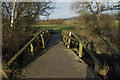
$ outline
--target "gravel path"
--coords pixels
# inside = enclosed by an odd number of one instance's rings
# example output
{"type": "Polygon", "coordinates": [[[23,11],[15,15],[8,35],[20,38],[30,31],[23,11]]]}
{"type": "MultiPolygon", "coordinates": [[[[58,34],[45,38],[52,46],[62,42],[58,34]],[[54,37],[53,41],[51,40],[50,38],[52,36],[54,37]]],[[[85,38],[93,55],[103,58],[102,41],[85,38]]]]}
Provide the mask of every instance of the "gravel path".
{"type": "Polygon", "coordinates": [[[91,71],[86,64],[81,62],[77,61],[78,58],[75,56],[73,51],[69,49],[66,49],[65,45],[60,40],[61,36],[57,34],[53,34],[51,37],[51,39],[49,45],[50,49],[43,55],[39,57],[34,61],[22,70],[21,77],[24,78],[87,78],[85,77],[89,78],[93,78],[94,77],[91,71]]]}

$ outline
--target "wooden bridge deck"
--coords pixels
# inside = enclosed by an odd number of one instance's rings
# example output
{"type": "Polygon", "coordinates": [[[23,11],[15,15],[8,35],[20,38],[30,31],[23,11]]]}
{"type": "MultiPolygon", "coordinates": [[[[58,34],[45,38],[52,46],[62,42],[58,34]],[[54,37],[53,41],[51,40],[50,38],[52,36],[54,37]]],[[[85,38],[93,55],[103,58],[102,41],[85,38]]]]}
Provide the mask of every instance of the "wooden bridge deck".
{"type": "Polygon", "coordinates": [[[21,74],[22,78],[93,78],[94,76],[90,69],[89,68],[85,63],[78,61],[77,55],[76,57],[74,53],[72,50],[66,48],[64,44],[60,40],[61,36],[57,34],[53,34],[52,36],[51,34],[51,39],[49,43],[49,47],[51,47],[45,54],[39,57],[34,61],[28,65],[28,66],[23,69],[21,74]],[[57,41],[59,42],[56,42],[57,41]]]}

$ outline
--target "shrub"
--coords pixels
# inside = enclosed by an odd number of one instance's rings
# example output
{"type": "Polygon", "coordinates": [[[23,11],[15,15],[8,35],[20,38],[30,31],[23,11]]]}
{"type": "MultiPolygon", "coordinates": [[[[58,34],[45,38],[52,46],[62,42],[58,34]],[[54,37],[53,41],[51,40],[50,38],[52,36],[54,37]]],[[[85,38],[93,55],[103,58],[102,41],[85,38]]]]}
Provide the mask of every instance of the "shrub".
{"type": "Polygon", "coordinates": [[[3,63],[5,63],[13,57],[13,55],[14,55],[28,42],[31,38],[31,33],[27,32],[28,33],[21,31],[13,30],[6,28],[8,29],[3,29],[2,32],[2,51],[3,59],[3,63]]]}
{"type": "MultiPolygon", "coordinates": [[[[103,14],[99,16],[100,18],[100,23],[98,23],[93,15],[84,14],[84,15],[79,16],[76,20],[76,22],[79,22],[75,24],[80,26],[79,27],[75,27],[76,31],[77,31],[77,35],[82,36],[82,37],[88,39],[86,40],[91,41],[91,39],[94,43],[94,46],[97,54],[96,55],[100,54],[99,55],[99,59],[103,62],[104,65],[104,61],[108,63],[107,64],[111,67],[110,71],[106,71],[106,67],[104,70],[103,68],[103,73],[105,69],[106,73],[105,71],[105,74],[101,74],[105,76],[107,73],[107,72],[111,74],[111,72],[113,76],[113,73],[115,78],[116,77],[119,75],[120,75],[120,71],[118,71],[120,68],[120,66],[117,65],[119,65],[120,55],[118,51],[118,23],[119,23],[118,19],[119,15],[111,15],[103,14]],[[107,55],[110,57],[105,57],[105,55],[107,55]],[[112,72],[113,71],[115,71],[115,73],[112,72]],[[114,70],[111,69],[116,69],[114,70]],[[83,27],[84,25],[84,29],[83,27]]],[[[110,78],[110,75],[109,76],[110,78]]]]}

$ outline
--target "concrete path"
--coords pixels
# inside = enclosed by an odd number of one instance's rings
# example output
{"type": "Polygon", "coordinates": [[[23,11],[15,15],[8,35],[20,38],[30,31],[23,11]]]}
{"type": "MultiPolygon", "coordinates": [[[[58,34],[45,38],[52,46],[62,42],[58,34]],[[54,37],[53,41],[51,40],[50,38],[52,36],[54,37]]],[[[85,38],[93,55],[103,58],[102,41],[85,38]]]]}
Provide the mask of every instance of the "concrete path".
{"type": "Polygon", "coordinates": [[[49,45],[49,47],[52,46],[45,54],[41,56],[26,67],[22,70],[22,78],[93,78],[94,76],[93,74],[86,64],[77,60],[79,59],[77,57],[72,50],[66,48],[64,44],[60,40],[60,35],[54,34],[51,39],[49,45]]]}

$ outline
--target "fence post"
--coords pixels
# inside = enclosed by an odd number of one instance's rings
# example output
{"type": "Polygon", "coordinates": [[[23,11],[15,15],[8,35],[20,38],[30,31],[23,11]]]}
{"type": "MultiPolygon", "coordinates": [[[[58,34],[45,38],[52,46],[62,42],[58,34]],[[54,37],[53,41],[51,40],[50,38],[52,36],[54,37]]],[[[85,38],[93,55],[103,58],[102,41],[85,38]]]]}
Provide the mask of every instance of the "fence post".
{"type": "Polygon", "coordinates": [[[65,47],[67,43],[67,31],[65,29],[65,47]]]}
{"type": "Polygon", "coordinates": [[[65,31],[63,29],[63,41],[65,44],[65,31]]]}
{"type": "Polygon", "coordinates": [[[71,36],[71,31],[70,29],[69,35],[67,48],[70,48],[71,36]]]}
{"type": "Polygon", "coordinates": [[[43,49],[45,49],[45,45],[43,35],[41,34],[42,43],[43,47],[43,49]]]}
{"type": "Polygon", "coordinates": [[[66,45],[68,45],[69,35],[69,31],[67,29],[66,35],[67,33],[66,40],[66,45]]]}
{"type": "Polygon", "coordinates": [[[65,29],[65,45],[67,45],[67,31],[65,29]]]}
{"type": "Polygon", "coordinates": [[[30,44],[30,49],[32,56],[34,53],[33,54],[34,49],[33,44],[31,42],[30,44]]]}
{"type": "Polygon", "coordinates": [[[49,38],[50,34],[49,30],[47,30],[48,32],[48,36],[49,38]]]}
{"type": "Polygon", "coordinates": [[[82,57],[82,51],[83,47],[80,41],[79,44],[79,57],[82,57]]]}
{"type": "Polygon", "coordinates": [[[40,35],[38,36],[39,40],[38,38],[39,44],[40,47],[41,45],[40,46],[41,40],[41,36],[40,35]]]}

